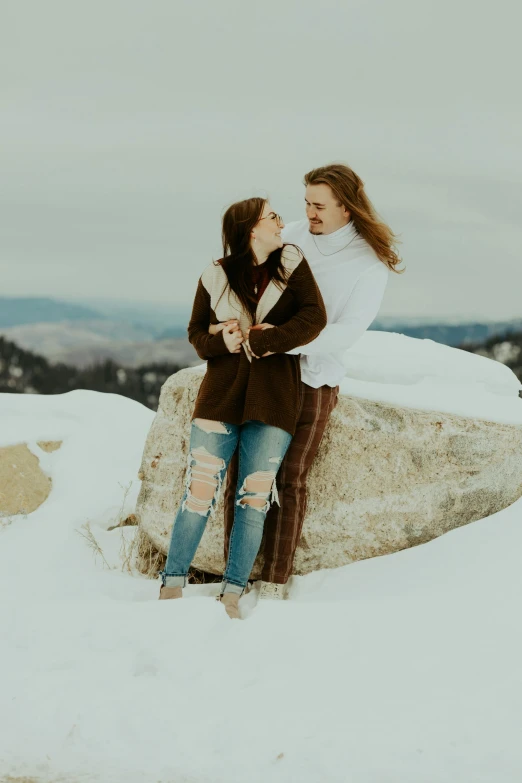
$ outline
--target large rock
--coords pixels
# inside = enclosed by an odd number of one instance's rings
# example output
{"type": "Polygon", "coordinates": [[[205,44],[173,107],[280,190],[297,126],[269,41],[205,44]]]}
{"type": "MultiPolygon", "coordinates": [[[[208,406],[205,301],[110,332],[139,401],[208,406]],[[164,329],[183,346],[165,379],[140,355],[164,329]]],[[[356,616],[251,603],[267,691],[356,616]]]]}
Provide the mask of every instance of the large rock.
{"type": "MultiPolygon", "coordinates": [[[[309,477],[307,513],[295,561],[294,574],[305,574],[317,569],[338,567],[362,559],[382,555],[428,541],[448,530],[488,516],[508,506],[522,495],[522,427],[461,417],[456,415],[425,412],[341,395],[328,425],[309,477]]],[[[137,506],[141,537],[160,552],[167,553],[173,520],[182,496],[193,406],[203,374],[202,368],[189,368],[172,375],[162,388],[159,408],[146,441],[140,473],[142,484],[137,506]]],[[[215,519],[210,519],[193,564],[196,568],[218,574],[223,572],[223,508],[222,495],[215,519]]],[[[260,574],[261,554],[254,567],[253,578],[260,574]]]]}

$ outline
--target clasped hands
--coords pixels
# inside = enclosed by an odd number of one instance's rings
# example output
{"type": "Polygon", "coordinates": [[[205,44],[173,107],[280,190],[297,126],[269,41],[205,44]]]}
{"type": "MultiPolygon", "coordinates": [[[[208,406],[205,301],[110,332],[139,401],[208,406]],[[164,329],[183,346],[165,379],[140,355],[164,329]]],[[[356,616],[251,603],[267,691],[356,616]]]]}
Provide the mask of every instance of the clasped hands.
{"type": "Polygon", "coordinates": [[[214,335],[223,330],[223,339],[227,347],[231,353],[240,353],[243,341],[254,358],[264,358],[275,353],[268,351],[260,357],[255,354],[250,347],[249,338],[250,331],[262,329],[273,328],[274,324],[262,323],[248,328],[244,336],[239,327],[239,323],[237,319],[232,319],[225,322],[216,324],[211,324],[208,330],[210,334],[214,335]]]}

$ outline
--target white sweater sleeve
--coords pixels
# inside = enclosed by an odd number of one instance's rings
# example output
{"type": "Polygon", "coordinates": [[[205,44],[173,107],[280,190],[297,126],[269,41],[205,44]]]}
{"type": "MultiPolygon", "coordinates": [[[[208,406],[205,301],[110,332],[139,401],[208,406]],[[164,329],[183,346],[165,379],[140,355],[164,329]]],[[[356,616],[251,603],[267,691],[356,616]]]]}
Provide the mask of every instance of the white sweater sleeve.
{"type": "Polygon", "coordinates": [[[337,321],[326,326],[316,339],[303,346],[288,350],[288,354],[303,354],[332,353],[349,349],[366,331],[377,315],[384,295],[389,273],[388,269],[382,262],[378,262],[362,274],[357,281],[337,321]]]}

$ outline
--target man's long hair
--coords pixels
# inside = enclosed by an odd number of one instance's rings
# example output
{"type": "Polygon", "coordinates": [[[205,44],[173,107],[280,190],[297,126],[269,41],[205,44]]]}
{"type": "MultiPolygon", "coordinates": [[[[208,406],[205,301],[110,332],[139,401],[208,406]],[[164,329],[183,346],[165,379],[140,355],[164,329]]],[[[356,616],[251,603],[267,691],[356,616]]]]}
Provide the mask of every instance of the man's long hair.
{"type": "MultiPolygon", "coordinates": [[[[223,259],[215,263],[220,263],[224,269],[230,286],[248,312],[254,317],[258,302],[254,295],[252,281],[252,270],[256,262],[251,246],[251,233],[261,217],[267,200],[260,197],[254,197],[232,204],[226,211],[222,220],[222,233],[223,259]]],[[[279,289],[287,280],[287,273],[281,259],[282,248],[278,248],[270,254],[265,263],[269,279],[274,280],[279,289]]]]}
{"type": "Polygon", "coordinates": [[[364,183],[356,173],[346,165],[340,164],[332,164],[309,171],[304,177],[304,185],[325,184],[329,186],[338,200],[351,214],[351,219],[356,230],[373,249],[380,260],[392,271],[400,273],[405,269],[395,269],[401,261],[393,246],[399,242],[391,229],[380,219],[364,190],[364,183]]]}

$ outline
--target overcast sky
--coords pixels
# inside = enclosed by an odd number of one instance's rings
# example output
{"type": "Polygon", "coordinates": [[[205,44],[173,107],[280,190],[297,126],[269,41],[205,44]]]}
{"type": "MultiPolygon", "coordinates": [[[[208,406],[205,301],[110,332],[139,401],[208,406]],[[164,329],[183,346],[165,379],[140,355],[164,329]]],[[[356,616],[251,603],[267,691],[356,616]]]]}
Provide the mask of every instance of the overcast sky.
{"type": "Polygon", "coordinates": [[[391,276],[381,314],[493,319],[522,317],[522,151],[522,111],[520,101],[520,33],[522,18],[519,1],[397,0],[256,0],[142,0],[62,0],[0,0],[1,168],[0,292],[6,295],[115,298],[180,303],[191,302],[198,277],[211,258],[219,256],[220,217],[226,205],[240,198],[266,193],[287,222],[304,217],[302,176],[310,167],[343,160],[359,173],[378,212],[399,236],[407,272],[391,276]]]}

